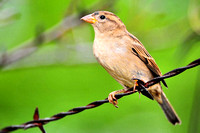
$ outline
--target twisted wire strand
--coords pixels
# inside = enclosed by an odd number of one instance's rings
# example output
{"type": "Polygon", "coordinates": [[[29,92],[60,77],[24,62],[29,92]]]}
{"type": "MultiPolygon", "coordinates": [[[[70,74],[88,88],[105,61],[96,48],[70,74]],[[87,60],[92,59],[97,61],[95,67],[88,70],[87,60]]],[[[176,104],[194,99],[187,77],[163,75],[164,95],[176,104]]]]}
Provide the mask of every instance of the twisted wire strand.
{"type": "MultiPolygon", "coordinates": [[[[54,115],[49,118],[40,119],[39,116],[39,112],[37,107],[35,110],[34,117],[33,115],[34,120],[30,121],[27,122],[20,125],[15,125],[6,127],[1,130],[0,129],[0,133],[6,133],[14,131],[20,129],[27,129],[35,127],[39,127],[42,133],[46,133],[45,128],[44,130],[43,125],[47,124],[47,123],[61,119],[69,115],[73,115],[81,112],[85,110],[95,108],[109,102],[107,98],[105,99],[92,102],[85,106],[79,107],[74,108],[66,112],[62,112],[54,115]]],[[[197,66],[200,65],[200,58],[196,60],[187,65],[188,66],[178,68],[171,71],[167,73],[160,77],[157,77],[145,83],[143,82],[138,82],[139,87],[143,87],[147,88],[161,81],[161,80],[175,76],[185,71],[186,70],[197,66]]],[[[116,94],[115,96],[117,100],[123,97],[134,93],[138,91],[133,91],[133,89],[131,89],[125,92],[126,93],[116,94]]]]}

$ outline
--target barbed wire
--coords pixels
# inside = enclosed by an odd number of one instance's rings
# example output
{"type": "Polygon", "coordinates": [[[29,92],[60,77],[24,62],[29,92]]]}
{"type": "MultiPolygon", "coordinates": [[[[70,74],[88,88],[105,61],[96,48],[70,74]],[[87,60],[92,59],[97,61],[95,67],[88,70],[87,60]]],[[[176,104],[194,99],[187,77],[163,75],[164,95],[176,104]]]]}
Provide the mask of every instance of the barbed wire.
{"type": "MultiPolygon", "coordinates": [[[[74,108],[66,112],[62,112],[54,115],[49,118],[40,119],[39,117],[39,113],[38,108],[36,108],[34,114],[33,119],[35,120],[29,121],[20,125],[15,125],[6,127],[1,130],[0,129],[0,133],[7,133],[20,129],[27,129],[35,127],[39,127],[42,133],[46,133],[45,129],[42,126],[50,122],[58,120],[65,117],[69,115],[73,115],[81,112],[85,110],[95,108],[99,106],[109,102],[107,98],[106,99],[92,102],[85,106],[79,107],[74,108]]],[[[160,77],[157,77],[145,83],[141,80],[138,79],[138,85],[135,91],[132,89],[127,90],[125,93],[123,93],[115,95],[115,96],[117,100],[125,96],[138,92],[147,91],[146,87],[147,88],[161,81],[161,80],[175,76],[185,71],[186,70],[197,66],[200,65],[200,58],[196,60],[187,65],[188,66],[178,68],[171,71],[167,73],[160,77]]]]}

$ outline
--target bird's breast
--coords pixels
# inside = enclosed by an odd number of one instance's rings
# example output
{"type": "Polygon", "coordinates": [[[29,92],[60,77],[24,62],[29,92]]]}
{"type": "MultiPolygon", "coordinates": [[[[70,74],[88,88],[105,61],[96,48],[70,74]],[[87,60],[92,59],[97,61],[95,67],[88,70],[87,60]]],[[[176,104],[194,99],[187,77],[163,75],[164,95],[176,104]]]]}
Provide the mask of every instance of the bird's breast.
{"type": "Polygon", "coordinates": [[[99,63],[106,69],[111,76],[117,80],[120,84],[124,86],[133,87],[134,83],[132,79],[133,78],[141,78],[145,77],[146,74],[149,74],[149,71],[145,64],[136,56],[131,52],[131,49],[125,45],[126,43],[121,40],[119,41],[113,41],[108,39],[101,40],[95,39],[94,43],[93,48],[94,55],[99,63]]]}

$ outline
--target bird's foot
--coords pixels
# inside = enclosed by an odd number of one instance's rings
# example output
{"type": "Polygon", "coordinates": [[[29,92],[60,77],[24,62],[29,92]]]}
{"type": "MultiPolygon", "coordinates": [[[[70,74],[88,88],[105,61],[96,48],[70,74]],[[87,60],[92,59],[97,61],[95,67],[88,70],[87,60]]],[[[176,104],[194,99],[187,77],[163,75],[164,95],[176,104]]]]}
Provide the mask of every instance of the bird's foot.
{"type": "Polygon", "coordinates": [[[109,102],[115,106],[117,108],[118,108],[117,103],[118,105],[118,102],[115,96],[117,93],[118,95],[117,91],[113,91],[115,92],[111,92],[108,97],[109,102]]]}
{"type": "Polygon", "coordinates": [[[134,92],[137,88],[137,92],[138,90],[139,94],[142,94],[147,97],[153,100],[154,98],[153,97],[145,87],[144,84],[145,86],[145,82],[143,80],[135,78],[133,78],[133,82],[134,80],[135,82],[133,90],[134,92]]]}
{"type": "Polygon", "coordinates": [[[108,98],[109,102],[115,106],[117,108],[118,108],[117,103],[118,105],[117,97],[116,99],[115,95],[118,94],[126,92],[126,89],[122,89],[120,90],[114,91],[109,94],[108,98]]]}

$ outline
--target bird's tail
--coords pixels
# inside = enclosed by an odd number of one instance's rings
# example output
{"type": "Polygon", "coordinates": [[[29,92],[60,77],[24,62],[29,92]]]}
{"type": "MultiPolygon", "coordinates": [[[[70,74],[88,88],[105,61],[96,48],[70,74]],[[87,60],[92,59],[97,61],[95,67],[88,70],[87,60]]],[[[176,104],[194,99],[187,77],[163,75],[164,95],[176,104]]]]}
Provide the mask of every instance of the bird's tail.
{"type": "Polygon", "coordinates": [[[165,95],[163,91],[162,90],[161,95],[162,103],[159,103],[167,118],[173,125],[180,124],[181,124],[181,122],[178,116],[170,103],[165,95]]]}

